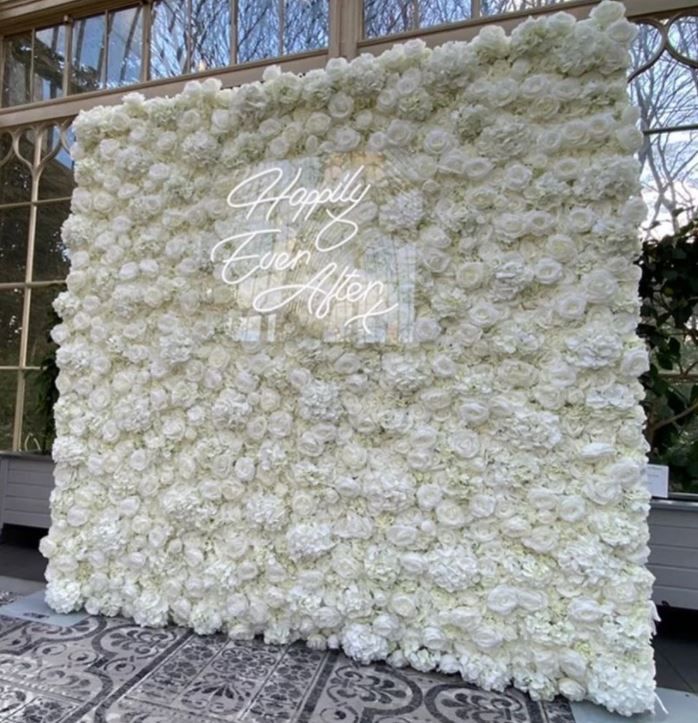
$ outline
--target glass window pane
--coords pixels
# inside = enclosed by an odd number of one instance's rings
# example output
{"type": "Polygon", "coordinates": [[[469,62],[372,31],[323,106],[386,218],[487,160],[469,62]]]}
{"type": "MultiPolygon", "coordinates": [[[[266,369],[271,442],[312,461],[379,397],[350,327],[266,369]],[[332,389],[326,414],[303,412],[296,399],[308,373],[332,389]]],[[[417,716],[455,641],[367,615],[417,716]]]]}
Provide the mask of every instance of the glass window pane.
{"type": "Polygon", "coordinates": [[[678,19],[671,24],[668,34],[669,41],[673,48],[685,57],[698,62],[698,16],[690,15],[678,19]]]}
{"type": "Polygon", "coordinates": [[[109,13],[108,32],[107,72],[106,83],[108,88],[125,86],[140,81],[143,34],[142,23],[143,12],[141,7],[134,7],[109,13]]]}
{"type": "MultiPolygon", "coordinates": [[[[73,163],[64,141],[61,137],[60,126],[52,126],[44,130],[42,140],[42,158],[56,151],[50,159],[45,161],[43,169],[40,176],[38,194],[39,199],[63,197],[70,197],[75,184],[73,174],[73,163]]],[[[69,136],[70,130],[64,135],[69,136]]]]}
{"type": "Polygon", "coordinates": [[[65,64],[65,56],[66,30],[64,24],[36,31],[34,43],[34,62],[33,71],[34,75],[33,100],[37,101],[60,97],[63,93],[63,79],[65,64]]]}
{"type": "Polygon", "coordinates": [[[630,48],[631,61],[630,66],[630,71],[634,71],[648,63],[658,52],[663,43],[663,39],[660,30],[652,24],[646,23],[637,23],[638,33],[630,48]]]}
{"type": "Polygon", "coordinates": [[[652,236],[659,238],[674,231],[687,222],[688,218],[698,209],[698,130],[692,130],[648,135],[639,156],[642,166],[641,180],[643,189],[643,197],[648,206],[648,214],[645,228],[650,230],[652,236]]]}
{"type": "Polygon", "coordinates": [[[0,282],[19,282],[24,281],[26,268],[27,244],[30,211],[28,205],[10,208],[0,209],[0,282]]]}
{"type": "Polygon", "coordinates": [[[0,450],[12,450],[12,445],[14,418],[14,413],[16,402],[16,397],[18,372],[12,371],[0,371],[0,450]]]}
{"type": "Polygon", "coordinates": [[[633,102],[639,107],[641,115],[641,127],[645,129],[668,128],[698,123],[698,69],[691,68],[678,62],[665,52],[658,60],[646,70],[638,75],[631,83],[631,94],[633,102]]]}
{"type": "Polygon", "coordinates": [[[285,9],[284,42],[284,55],[302,52],[308,50],[327,47],[328,41],[328,0],[286,0],[285,9]]]}
{"type": "Polygon", "coordinates": [[[21,449],[28,452],[49,453],[55,437],[55,427],[52,409],[58,396],[55,386],[55,360],[52,365],[47,364],[45,370],[39,371],[32,370],[24,372],[25,376],[25,385],[21,440],[21,449]]]}
{"type": "Polygon", "coordinates": [[[75,21],[73,25],[72,44],[72,67],[70,88],[72,93],[78,93],[96,90],[103,87],[103,69],[105,54],[104,50],[105,34],[105,15],[99,15],[75,21]]]}
{"type": "Polygon", "coordinates": [[[31,52],[32,42],[30,32],[19,35],[8,37],[3,42],[4,71],[3,75],[2,106],[10,106],[30,102],[30,82],[31,52]]]}
{"type": "Polygon", "coordinates": [[[243,63],[265,58],[279,56],[281,52],[279,46],[279,0],[239,0],[238,5],[238,18],[237,22],[238,40],[238,50],[237,59],[239,63],[243,63]]]}
{"type": "Polygon", "coordinates": [[[457,22],[471,17],[471,4],[470,0],[422,0],[420,3],[420,13],[419,26],[424,27],[457,22]]]}
{"type": "Polygon", "coordinates": [[[34,251],[33,280],[63,280],[67,275],[69,268],[69,263],[61,237],[61,226],[70,213],[70,201],[60,202],[40,205],[37,210],[37,222],[34,251]]]}
{"type": "MultiPolygon", "coordinates": [[[[5,204],[29,201],[31,197],[31,187],[32,179],[31,172],[28,166],[17,158],[12,147],[12,137],[8,134],[0,134],[0,205],[5,204]]],[[[19,145],[26,158],[26,152],[32,153],[33,149],[31,142],[23,137],[19,145]]]]}
{"type": "Polygon", "coordinates": [[[52,306],[53,301],[63,288],[58,286],[31,288],[28,349],[27,356],[27,364],[37,366],[41,364],[44,359],[51,351],[54,345],[49,336],[50,330],[60,321],[52,306]]]}
{"type": "Polygon", "coordinates": [[[565,0],[481,0],[481,15],[495,15],[531,9],[558,4],[561,4],[565,0]]]}
{"type": "Polygon", "coordinates": [[[417,13],[418,9],[417,3],[412,0],[364,0],[364,32],[366,37],[378,37],[406,31],[417,27],[418,23],[417,13]]]}
{"type": "Polygon", "coordinates": [[[153,5],[152,11],[150,77],[155,78],[171,77],[186,73],[187,54],[186,45],[187,23],[186,3],[175,0],[161,0],[153,5]]]}
{"type": "Polygon", "coordinates": [[[231,22],[230,11],[231,5],[228,0],[192,0],[192,25],[191,29],[192,57],[190,72],[202,72],[208,69],[230,66],[230,44],[231,22]]]}
{"type": "Polygon", "coordinates": [[[19,364],[19,358],[23,296],[23,288],[0,291],[0,366],[13,366],[19,364]]]}

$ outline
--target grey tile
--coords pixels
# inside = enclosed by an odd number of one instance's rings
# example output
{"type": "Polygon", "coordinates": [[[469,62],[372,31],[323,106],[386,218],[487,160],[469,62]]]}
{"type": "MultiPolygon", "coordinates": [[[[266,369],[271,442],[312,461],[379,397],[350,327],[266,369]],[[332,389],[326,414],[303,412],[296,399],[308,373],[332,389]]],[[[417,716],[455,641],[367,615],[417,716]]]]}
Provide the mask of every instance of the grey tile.
{"type": "Polygon", "coordinates": [[[22,595],[28,595],[44,588],[46,583],[30,580],[4,576],[0,574],[0,590],[11,593],[22,595]]]}
{"type": "Polygon", "coordinates": [[[301,643],[279,646],[265,645],[261,640],[235,641],[222,634],[199,636],[179,627],[143,628],[126,619],[89,616],[72,627],[64,628],[1,617],[0,622],[12,623],[4,631],[0,625],[0,698],[3,720],[93,723],[97,721],[184,723],[329,723],[339,721],[422,723],[574,723],[570,707],[563,699],[551,703],[534,701],[520,691],[486,692],[466,683],[459,677],[392,668],[384,664],[361,666],[336,651],[313,651],[301,643]]]}
{"type": "Polygon", "coordinates": [[[52,610],[45,602],[45,592],[43,588],[30,594],[17,598],[11,602],[0,606],[0,614],[6,617],[15,618],[32,622],[37,622],[47,625],[61,627],[72,627],[85,620],[89,615],[85,612],[66,614],[59,614],[52,610]]]}

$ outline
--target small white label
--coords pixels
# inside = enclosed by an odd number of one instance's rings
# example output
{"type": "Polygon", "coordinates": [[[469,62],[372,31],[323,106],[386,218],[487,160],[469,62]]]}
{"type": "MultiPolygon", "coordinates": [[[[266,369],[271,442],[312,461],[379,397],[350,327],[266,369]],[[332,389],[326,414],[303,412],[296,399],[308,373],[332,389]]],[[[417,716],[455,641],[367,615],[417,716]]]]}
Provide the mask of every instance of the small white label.
{"type": "Polygon", "coordinates": [[[653,497],[668,498],[668,489],[669,467],[664,465],[648,464],[646,468],[647,472],[647,484],[650,492],[653,497]]]}

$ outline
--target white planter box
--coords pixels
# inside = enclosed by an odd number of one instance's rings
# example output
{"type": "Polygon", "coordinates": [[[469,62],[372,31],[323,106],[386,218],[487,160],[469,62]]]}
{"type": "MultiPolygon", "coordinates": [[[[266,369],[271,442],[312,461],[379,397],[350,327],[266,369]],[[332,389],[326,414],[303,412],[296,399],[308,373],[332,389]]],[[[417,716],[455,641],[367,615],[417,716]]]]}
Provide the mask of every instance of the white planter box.
{"type": "Polygon", "coordinates": [[[656,578],[653,597],[656,604],[666,604],[676,607],[698,610],[698,501],[673,498],[669,500],[657,499],[653,500],[650,515],[650,550],[649,567],[656,578]]]}
{"type": "Polygon", "coordinates": [[[49,497],[54,486],[53,472],[54,464],[50,455],[2,452],[0,456],[0,530],[4,524],[13,524],[47,529],[50,525],[49,497]]]}

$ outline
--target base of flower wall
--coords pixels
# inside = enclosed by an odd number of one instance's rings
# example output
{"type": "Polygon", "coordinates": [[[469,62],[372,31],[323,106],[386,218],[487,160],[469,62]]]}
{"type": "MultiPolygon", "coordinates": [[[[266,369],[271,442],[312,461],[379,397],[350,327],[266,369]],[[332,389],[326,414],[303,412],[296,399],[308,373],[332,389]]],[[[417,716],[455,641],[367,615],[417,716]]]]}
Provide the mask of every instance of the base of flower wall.
{"type": "MultiPolygon", "coordinates": [[[[680,499],[662,500],[653,500],[649,519],[651,552],[649,566],[656,578],[653,597],[656,604],[666,604],[676,607],[698,610],[698,501],[680,499]]],[[[0,458],[0,529],[5,524],[14,524],[39,528],[48,528],[50,524],[49,496],[54,485],[53,476],[54,464],[50,456],[21,453],[1,453],[0,458]]]]}
{"type": "Polygon", "coordinates": [[[685,499],[653,500],[649,518],[650,532],[650,551],[649,568],[656,577],[653,598],[656,604],[666,604],[676,607],[698,610],[698,502],[685,499]]]}
{"type": "Polygon", "coordinates": [[[0,530],[6,523],[38,528],[48,529],[50,525],[50,507],[49,498],[54,485],[53,471],[54,463],[49,455],[41,455],[21,453],[1,453],[0,458],[0,530]]]}

